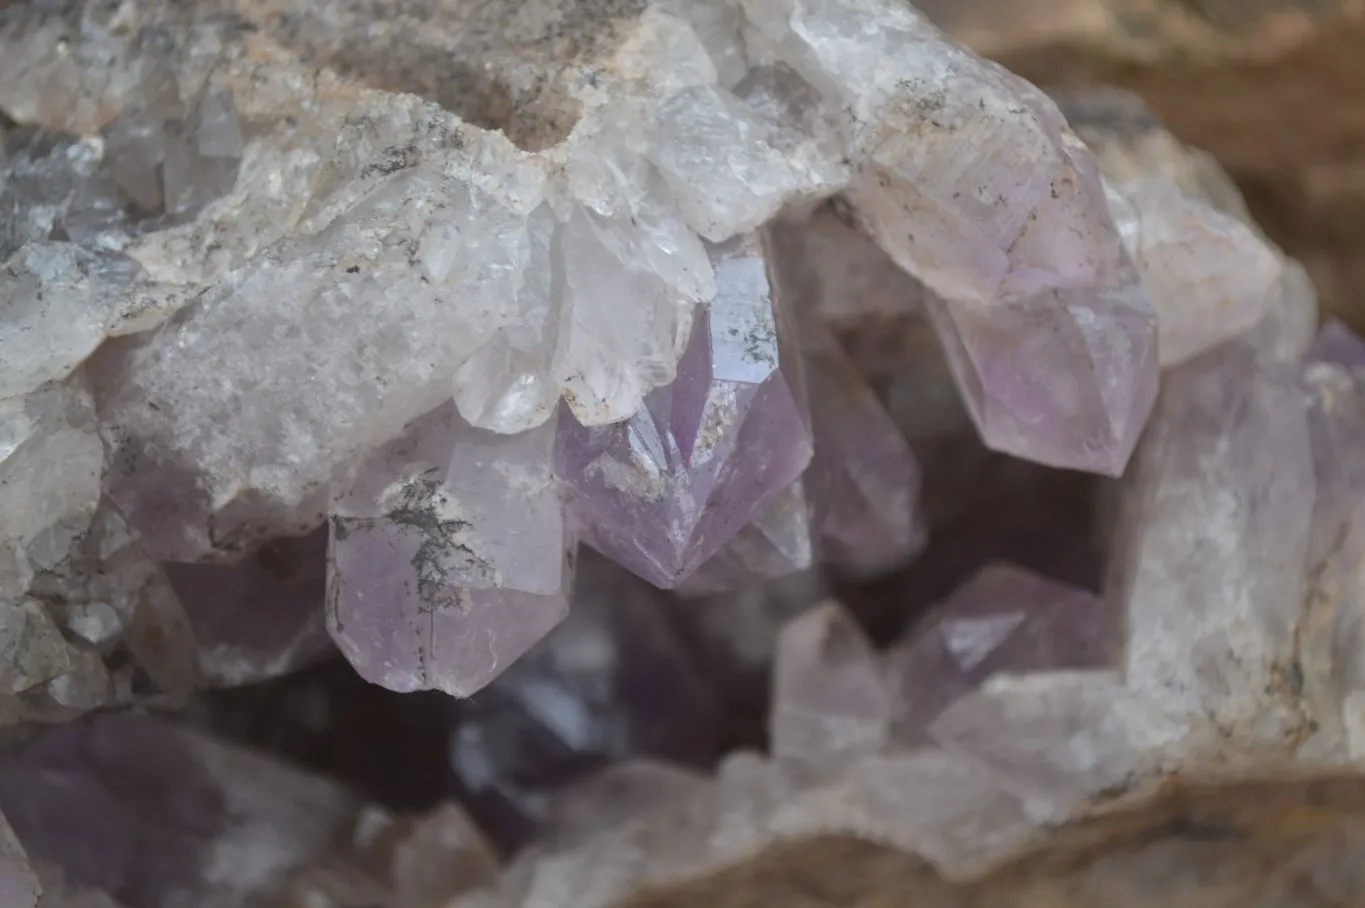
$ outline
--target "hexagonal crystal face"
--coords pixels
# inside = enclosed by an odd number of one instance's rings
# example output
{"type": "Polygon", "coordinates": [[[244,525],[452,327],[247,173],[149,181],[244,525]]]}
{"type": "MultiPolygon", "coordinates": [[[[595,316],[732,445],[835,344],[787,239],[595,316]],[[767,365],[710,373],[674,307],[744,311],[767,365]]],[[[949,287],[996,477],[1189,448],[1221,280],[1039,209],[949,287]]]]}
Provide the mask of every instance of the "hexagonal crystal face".
{"type": "Polygon", "coordinates": [[[650,394],[641,410],[623,424],[583,427],[567,411],[561,417],[556,463],[588,543],[659,587],[671,588],[691,574],[745,527],[766,502],[796,481],[811,458],[812,446],[795,351],[784,342],[779,302],[770,286],[764,257],[755,240],[747,239],[712,249],[718,291],[710,309],[698,315],[675,382],[650,394]]]}
{"type": "Polygon", "coordinates": [[[503,436],[470,427],[449,403],[414,423],[403,436],[360,465],[333,499],[328,614],[330,631],[345,655],[365,678],[401,692],[431,687],[466,697],[490,682],[567,615],[574,541],[566,526],[559,490],[550,470],[554,422],[516,436],[503,436]]]}

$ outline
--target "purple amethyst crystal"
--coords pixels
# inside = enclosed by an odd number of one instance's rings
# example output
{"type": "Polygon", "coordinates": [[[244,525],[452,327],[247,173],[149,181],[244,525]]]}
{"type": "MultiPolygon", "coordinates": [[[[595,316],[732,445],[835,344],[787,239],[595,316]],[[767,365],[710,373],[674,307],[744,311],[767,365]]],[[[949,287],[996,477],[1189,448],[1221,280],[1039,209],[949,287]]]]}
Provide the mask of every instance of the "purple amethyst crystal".
{"type": "Polygon", "coordinates": [[[232,748],[161,721],[129,715],[103,715],[55,728],[19,752],[0,756],[0,805],[29,858],[59,867],[74,888],[104,891],[131,908],[172,908],[189,905],[231,908],[268,893],[270,885],[292,866],[317,858],[348,825],[359,805],[340,788],[262,757],[232,748]]]}
{"type": "Polygon", "coordinates": [[[852,616],[834,602],[815,607],[790,621],[778,635],[774,668],[774,690],[770,732],[774,756],[818,769],[832,767],[848,757],[879,750],[886,742],[892,716],[892,702],[882,676],[878,655],[852,616]]]}
{"type": "Polygon", "coordinates": [[[754,518],[721,549],[677,587],[680,595],[691,596],[740,590],[758,582],[784,577],[809,568],[813,565],[812,518],[804,480],[799,480],[763,504],[754,518]]]}
{"type": "Polygon", "coordinates": [[[1320,669],[1304,673],[1304,690],[1321,723],[1330,731],[1349,730],[1359,740],[1365,717],[1365,576],[1359,568],[1365,561],[1365,378],[1359,367],[1365,360],[1365,342],[1339,322],[1326,325],[1310,350],[1302,378],[1310,405],[1308,422],[1317,490],[1308,550],[1309,598],[1305,601],[1311,615],[1299,637],[1307,663],[1320,669]]]}
{"type": "Polygon", "coordinates": [[[556,459],[558,473],[571,491],[574,514],[583,527],[585,541],[659,587],[670,588],[685,579],[746,526],[766,502],[796,481],[810,460],[812,448],[796,354],[786,346],[780,308],[770,284],[764,254],[755,239],[747,237],[711,249],[718,291],[707,312],[699,313],[673,383],[650,394],[641,410],[623,424],[584,427],[563,407],[556,459]]]}
{"type": "Polygon", "coordinates": [[[886,658],[886,672],[896,706],[894,734],[903,743],[922,743],[933,720],[951,703],[974,690],[993,675],[1112,666],[1117,657],[1122,631],[1120,617],[1096,595],[1009,565],[994,564],[983,569],[942,603],[927,620],[923,632],[892,650],[886,658]]]}
{"type": "Polygon", "coordinates": [[[188,617],[197,644],[200,675],[209,685],[224,686],[248,683],[275,676],[309,665],[334,651],[325,627],[324,612],[328,532],[325,526],[304,538],[276,540],[233,565],[167,563],[162,566],[188,617]]]}
{"type": "Polygon", "coordinates": [[[1182,711],[1200,712],[1263,737],[1287,734],[1301,718],[1292,693],[1293,683],[1273,684],[1295,660],[1305,564],[1316,492],[1305,396],[1295,376],[1279,366],[1265,363],[1253,345],[1235,341],[1215,348],[1165,373],[1159,402],[1132,468],[1124,480],[1104,597],[1127,618],[1123,671],[1128,684],[1182,711]],[[1276,700],[1250,700],[1241,692],[1261,689],[1276,700]]]}
{"type": "Polygon", "coordinates": [[[1155,400],[1157,388],[1157,327],[1155,315],[1135,272],[1125,264],[1111,285],[1097,289],[1048,291],[1036,297],[999,301],[986,305],[930,300],[926,310],[939,336],[959,388],[984,442],[991,448],[1051,466],[1079,469],[1114,476],[1123,472],[1155,400]]]}
{"type": "Polygon", "coordinates": [[[807,369],[815,452],[807,484],[814,502],[821,560],[858,574],[876,574],[898,566],[918,551],[925,540],[919,515],[920,469],[907,443],[873,391],[827,328],[813,318],[802,321],[801,336],[807,369]]]}
{"type": "Polygon", "coordinates": [[[574,541],[566,526],[558,487],[550,471],[554,421],[519,435],[499,435],[468,426],[450,403],[414,422],[405,433],[359,466],[348,485],[333,497],[328,622],[334,640],[363,677],[396,691],[436,689],[465,697],[487,685],[566,616],[574,541]]]}

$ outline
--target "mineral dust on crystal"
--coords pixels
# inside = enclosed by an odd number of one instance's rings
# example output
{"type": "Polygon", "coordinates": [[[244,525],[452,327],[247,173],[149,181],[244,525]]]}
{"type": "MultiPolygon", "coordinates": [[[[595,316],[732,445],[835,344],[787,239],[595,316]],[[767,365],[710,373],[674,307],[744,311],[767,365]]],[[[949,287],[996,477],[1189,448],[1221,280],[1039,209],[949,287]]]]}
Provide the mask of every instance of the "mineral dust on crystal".
{"type": "Polygon", "coordinates": [[[499,435],[467,425],[450,403],[417,420],[403,435],[360,465],[332,499],[328,622],[334,640],[363,677],[394,690],[436,689],[466,697],[488,684],[567,615],[574,545],[551,469],[554,421],[515,436],[499,435]]]}

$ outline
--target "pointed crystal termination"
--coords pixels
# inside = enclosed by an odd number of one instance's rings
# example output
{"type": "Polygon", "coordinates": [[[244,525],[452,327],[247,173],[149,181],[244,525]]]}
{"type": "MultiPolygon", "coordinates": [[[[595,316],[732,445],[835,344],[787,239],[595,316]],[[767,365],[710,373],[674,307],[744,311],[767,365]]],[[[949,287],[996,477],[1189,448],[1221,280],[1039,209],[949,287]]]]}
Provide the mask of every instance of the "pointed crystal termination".
{"type": "Polygon", "coordinates": [[[774,669],[774,704],[770,724],[771,746],[775,758],[805,764],[816,771],[832,768],[845,759],[880,750],[886,742],[891,720],[892,704],[875,651],[852,616],[833,601],[817,607],[792,620],[779,634],[774,669]]]}
{"type": "Polygon", "coordinates": [[[163,203],[166,214],[178,220],[191,217],[207,203],[231,190],[236,180],[243,151],[243,140],[231,94],[221,91],[208,91],[200,100],[183,128],[175,129],[172,123],[166,132],[162,164],[163,203]]]}
{"type": "Polygon", "coordinates": [[[1157,370],[1155,313],[1122,249],[1093,157],[1068,128],[1053,102],[1024,80],[953,45],[908,6],[887,0],[741,0],[756,43],[790,66],[841,112],[855,174],[848,194],[864,227],[900,266],[941,297],[939,326],[985,441],[993,448],[1043,463],[1117,475],[1126,463],[1154,396],[1157,370]]]}
{"type": "Polygon", "coordinates": [[[1157,325],[1152,308],[1134,270],[1127,265],[1117,283],[1099,290],[1061,291],[985,306],[951,304],[940,299],[929,300],[927,310],[983,442],[990,448],[1047,465],[1117,476],[1123,472],[1156,398],[1158,379],[1157,325]]]}
{"type": "Polygon", "coordinates": [[[934,610],[923,633],[895,647],[885,658],[887,677],[896,709],[893,737],[907,746],[926,743],[928,727],[948,705],[978,688],[992,676],[1067,669],[1108,668],[1115,664],[1123,642],[1120,616],[1095,594],[1002,563],[985,567],[934,610]]]}
{"type": "Polygon", "coordinates": [[[1301,730],[1294,677],[1295,641],[1315,489],[1305,403],[1292,375],[1259,363],[1255,348],[1236,341],[1216,348],[1165,374],[1160,402],[1124,486],[1106,598],[1127,616],[1128,636],[1124,673],[1129,687],[1184,714],[1203,714],[1247,740],[1282,739],[1301,730]],[[1247,698],[1245,691],[1266,691],[1265,697],[1247,698]]]}
{"type": "Polygon", "coordinates": [[[328,531],[325,526],[302,538],[276,540],[239,562],[231,565],[166,563],[162,566],[188,617],[198,649],[199,671],[204,681],[215,686],[234,686],[274,677],[310,664],[335,653],[325,627],[324,612],[328,531]]]}
{"type": "Polygon", "coordinates": [[[802,319],[800,334],[807,371],[815,454],[807,479],[815,510],[821,560],[862,576],[885,572],[907,561],[922,547],[926,536],[919,514],[920,468],[906,441],[870,387],[829,330],[815,318],[802,319]]]}
{"type": "Polygon", "coordinates": [[[1111,209],[1125,244],[1159,314],[1161,366],[1168,367],[1184,361],[1253,327],[1278,301],[1285,268],[1283,257],[1250,223],[1238,192],[1215,163],[1171,137],[1137,96],[1110,89],[1064,92],[1054,95],[1067,120],[1094,153],[1106,183],[1111,209]]]}
{"type": "Polygon", "coordinates": [[[586,428],[567,412],[562,415],[556,457],[557,472],[571,491],[574,512],[589,544],[659,587],[672,588],[685,579],[753,520],[765,503],[797,480],[812,456],[812,442],[805,415],[800,363],[786,341],[780,301],[774,297],[760,243],[750,235],[711,249],[718,291],[708,311],[699,313],[674,383],[649,394],[645,407],[624,423],[586,428]]]}
{"type": "Polygon", "coordinates": [[[677,588],[680,594],[690,596],[741,590],[759,581],[782,578],[811,567],[814,562],[812,539],[812,515],[803,480],[798,480],[762,505],[752,521],[677,588]]]}
{"type": "Polygon", "coordinates": [[[1104,286],[1116,258],[1118,242],[1090,154],[1068,129],[1052,101],[1023,80],[951,43],[909,6],[889,0],[741,0],[739,5],[752,26],[750,42],[793,68],[839,113],[854,169],[851,196],[869,230],[898,263],[947,299],[981,304],[1054,290],[1104,286]]]}
{"type": "Polygon", "coordinates": [[[918,311],[925,292],[920,284],[893,265],[876,244],[825,209],[807,221],[780,221],[765,232],[775,260],[781,294],[790,302],[805,368],[814,441],[814,456],[805,481],[814,511],[820,560],[863,575],[881,572],[904,562],[920,548],[925,538],[918,513],[920,470],[909,445],[857,367],[846,354],[826,322],[851,311],[879,315],[889,305],[898,315],[918,311]]]}
{"type": "Polygon", "coordinates": [[[554,422],[511,437],[473,428],[448,404],[419,419],[401,436],[360,465],[332,502],[328,620],[333,639],[362,676],[394,691],[436,689],[466,697],[487,685],[566,616],[574,545],[551,468],[554,422]]]}

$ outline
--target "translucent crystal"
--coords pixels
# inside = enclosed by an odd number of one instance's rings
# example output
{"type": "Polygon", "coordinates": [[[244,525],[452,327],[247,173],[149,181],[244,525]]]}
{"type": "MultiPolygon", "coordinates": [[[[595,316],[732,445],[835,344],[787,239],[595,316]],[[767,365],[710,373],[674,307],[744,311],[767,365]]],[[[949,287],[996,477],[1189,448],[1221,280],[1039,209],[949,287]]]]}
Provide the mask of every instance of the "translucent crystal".
{"type": "Polygon", "coordinates": [[[1148,299],[1133,269],[1126,267],[1119,281],[1099,291],[1061,291],[985,306],[954,305],[935,298],[926,307],[981,437],[990,448],[1046,464],[1118,476],[1126,465],[1152,407],[1157,391],[1157,327],[1148,299]]]}
{"type": "MultiPolygon", "coordinates": [[[[541,206],[530,216],[528,228],[529,259],[517,297],[518,320],[500,330],[462,364],[455,373],[454,398],[462,416],[473,425],[508,434],[528,430],[546,421],[554,413],[561,391],[550,375],[550,361],[560,321],[553,270],[557,263],[552,255],[558,223],[548,206],[541,206]]],[[[462,224],[468,230],[473,224],[462,224]]]]}
{"type": "Polygon", "coordinates": [[[567,612],[574,546],[551,469],[554,422],[511,437],[469,427],[450,403],[419,419],[400,437],[361,463],[332,499],[328,627],[345,655],[365,678],[394,690],[436,689],[466,697],[488,684],[562,620],[567,612]]]}
{"type": "Polygon", "coordinates": [[[32,243],[17,251],[0,274],[0,294],[7,302],[6,318],[0,326],[0,398],[27,393],[47,382],[65,377],[98,347],[119,310],[121,293],[137,272],[136,264],[123,256],[86,250],[72,243],[32,243]]]}
{"type": "Polygon", "coordinates": [[[761,42],[811,84],[841,116],[854,161],[853,200],[875,236],[896,261],[947,299],[987,303],[1004,296],[1032,295],[1050,290],[1103,285],[1118,245],[1088,153],[1069,135],[1053,104],[1018,78],[951,44],[909,7],[888,2],[748,0],[740,4],[761,42]]]}
{"type": "Polygon", "coordinates": [[[1103,668],[1113,666],[1122,647],[1121,618],[1096,595],[1012,566],[997,564],[986,567],[933,610],[921,632],[895,647],[887,656],[885,669],[895,705],[894,735],[902,745],[926,743],[928,727],[947,705],[972,692],[993,676],[1003,674],[1015,675],[1064,669],[1103,668]]]}
{"type": "Polygon", "coordinates": [[[836,604],[828,603],[801,615],[784,627],[778,640],[774,672],[774,698],[770,732],[774,757],[826,770],[849,758],[879,750],[886,742],[892,715],[892,700],[883,680],[876,653],[852,617],[836,604]]]}
{"type": "Polygon", "coordinates": [[[195,638],[201,681],[217,687],[254,682],[295,670],[334,652],[326,630],[324,612],[328,531],[326,526],[303,538],[276,540],[239,562],[231,565],[166,563],[163,568],[186,613],[195,638]]]}
{"type": "Polygon", "coordinates": [[[816,319],[806,319],[799,328],[807,372],[815,455],[806,482],[814,500],[821,559],[852,572],[867,575],[889,570],[908,560],[925,542],[919,512],[920,470],[910,448],[869,385],[829,331],[816,319]]]}
{"type": "Polygon", "coordinates": [[[181,701],[200,684],[197,641],[182,604],[158,563],[144,552],[117,513],[101,500],[92,516],[82,519],[78,534],[59,524],[30,544],[27,589],[32,601],[40,602],[64,645],[69,667],[42,685],[26,691],[17,699],[18,715],[6,716],[0,707],[0,724],[13,720],[64,721],[91,709],[144,702],[171,705],[181,701]]]}
{"type": "Polygon", "coordinates": [[[584,527],[586,542],[658,586],[668,588],[686,578],[754,518],[762,504],[796,480],[811,457],[810,433],[804,414],[796,352],[783,349],[780,300],[773,298],[762,253],[753,237],[712,249],[718,292],[709,310],[699,314],[674,383],[650,394],[645,407],[625,423],[599,427],[584,426],[567,412],[562,419],[556,459],[559,475],[571,490],[575,515],[584,527]]]}
{"type": "Polygon", "coordinates": [[[685,595],[696,595],[742,589],[755,582],[783,577],[811,567],[814,554],[812,539],[813,520],[803,481],[797,481],[771,498],[760,507],[753,520],[679,585],[679,592],[685,595]]]}
{"type": "MultiPolygon", "coordinates": [[[[210,552],[242,553],[275,536],[304,534],[324,517],[324,486],[336,469],[393,437],[411,420],[448,399],[452,372],[500,323],[503,300],[513,298],[528,252],[525,203],[509,177],[495,196],[436,167],[424,166],[390,171],[373,191],[319,234],[278,245],[184,311],[173,324],[95,358],[103,430],[112,450],[109,492],[157,556],[188,561],[210,552]],[[476,218],[482,230],[451,235],[440,229],[444,222],[476,218]],[[351,320],[359,306],[379,319],[371,330],[357,333],[351,320]],[[413,248],[425,265],[413,268],[413,248]],[[245,405],[269,399],[268,408],[245,405]]],[[[472,138],[459,155],[477,154],[472,138]]]]}
{"type": "Polygon", "coordinates": [[[130,715],[106,715],[58,727],[16,753],[0,755],[0,802],[30,858],[59,866],[74,890],[98,889],[132,906],[242,905],[250,898],[268,898],[285,871],[321,856],[350,821],[358,806],[352,797],[333,784],[255,754],[233,748],[159,720],[130,715]]]}
{"type": "Polygon", "coordinates": [[[556,236],[555,262],[562,271],[560,329],[550,368],[578,422],[591,426],[616,422],[636,412],[648,391],[673,380],[677,362],[691,331],[693,305],[712,299],[716,288],[707,254],[700,241],[672,209],[659,175],[615,134],[624,127],[607,122],[598,145],[581,148],[567,166],[568,187],[583,203],[570,211],[556,236]]]}
{"type": "Polygon", "coordinates": [[[847,171],[838,151],[820,147],[805,129],[810,125],[796,120],[804,111],[791,108],[804,86],[799,79],[775,77],[764,81],[747,80],[734,90],[751,96],[749,104],[717,85],[692,88],[673,96],[654,113],[653,155],[681,212],[701,235],[716,243],[758,228],[795,200],[812,199],[837,191],[847,180],[847,171]]]}
{"type": "Polygon", "coordinates": [[[232,97],[226,92],[210,90],[201,97],[190,118],[183,125],[177,124],[166,131],[161,165],[164,212],[175,218],[189,217],[206,204],[230,191],[237,178],[243,147],[243,140],[232,97]]]}
{"type": "Polygon", "coordinates": [[[108,172],[106,147],[97,139],[81,140],[31,129],[18,129],[4,137],[4,155],[0,159],[5,176],[0,178],[0,260],[7,259],[25,243],[59,239],[118,248],[125,223],[124,204],[108,172]]]}
{"type": "Polygon", "coordinates": [[[1134,221],[1128,249],[1156,308],[1160,327],[1159,347],[1163,366],[1175,365],[1255,325],[1277,300],[1282,276],[1281,257],[1241,221],[1221,213],[1201,200],[1188,198],[1172,185],[1154,180],[1119,187],[1134,221]]]}
{"type": "Polygon", "coordinates": [[[1347,758],[1357,759],[1365,750],[1365,662],[1360,655],[1365,634],[1365,584],[1359,567],[1365,563],[1365,473],[1361,453],[1365,445],[1365,373],[1348,368],[1365,361],[1365,342],[1338,322],[1327,324],[1314,344],[1302,376],[1310,400],[1309,421],[1317,494],[1308,551],[1306,617],[1302,619],[1299,640],[1305,695],[1325,733],[1345,740],[1347,758]]]}
{"type": "Polygon", "coordinates": [[[1237,343],[1220,346],[1168,373],[1153,423],[1144,436],[1143,450],[1125,483],[1124,501],[1115,519],[1119,534],[1105,597],[1128,616],[1125,674],[1129,686],[1175,709],[1204,714],[1250,738],[1283,734],[1301,720],[1292,704],[1295,683],[1290,676],[1315,492],[1305,402],[1290,373],[1259,363],[1254,347],[1237,343]]]}
{"type": "Polygon", "coordinates": [[[1163,367],[1176,364],[1241,333],[1260,321],[1278,301],[1285,263],[1282,255],[1249,221],[1236,190],[1216,166],[1169,135],[1135,95],[1106,90],[1063,92],[1058,101],[1069,122],[1095,153],[1122,237],[1157,310],[1160,329],[1160,356],[1163,367]]]}

